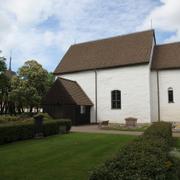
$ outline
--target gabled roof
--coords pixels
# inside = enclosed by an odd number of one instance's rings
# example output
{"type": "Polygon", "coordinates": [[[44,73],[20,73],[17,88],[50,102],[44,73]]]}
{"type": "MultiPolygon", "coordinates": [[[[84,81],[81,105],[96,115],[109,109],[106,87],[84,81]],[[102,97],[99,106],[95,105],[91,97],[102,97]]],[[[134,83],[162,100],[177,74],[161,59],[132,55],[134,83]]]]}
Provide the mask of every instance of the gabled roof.
{"type": "Polygon", "coordinates": [[[154,37],[154,33],[153,29],[148,31],[138,32],[136,33],[120,36],[89,42],[72,45],[63,58],[55,70],[53,74],[60,74],[74,72],[89,70],[97,69],[110,68],[131,65],[148,63],[150,59],[153,39],[154,37]]]}
{"type": "Polygon", "coordinates": [[[71,104],[92,106],[93,104],[89,98],[86,94],[78,84],[77,82],[69,80],[62,78],[57,78],[53,85],[47,94],[43,101],[44,104],[71,104]]]}
{"type": "Polygon", "coordinates": [[[89,98],[79,85],[76,81],[73,81],[62,78],[58,78],[59,82],[60,81],[67,91],[77,105],[93,105],[93,104],[89,98]]]}
{"type": "Polygon", "coordinates": [[[180,68],[180,42],[176,42],[178,43],[172,43],[168,44],[160,45],[155,46],[153,58],[152,65],[152,69],[160,70],[165,69],[173,69],[180,68]]]}

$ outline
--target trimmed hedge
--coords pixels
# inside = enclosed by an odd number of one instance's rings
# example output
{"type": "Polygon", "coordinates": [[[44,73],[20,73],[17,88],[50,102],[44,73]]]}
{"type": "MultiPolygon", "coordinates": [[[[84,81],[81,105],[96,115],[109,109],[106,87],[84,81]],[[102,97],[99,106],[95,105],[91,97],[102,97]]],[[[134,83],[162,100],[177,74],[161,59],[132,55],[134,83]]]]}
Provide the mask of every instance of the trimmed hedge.
{"type": "MultiPolygon", "coordinates": [[[[37,131],[37,127],[34,123],[30,122],[25,122],[27,123],[8,124],[2,125],[0,127],[0,144],[3,144],[15,141],[27,139],[31,139],[31,138],[35,137],[37,131]]],[[[45,121],[42,126],[42,128],[41,130],[44,136],[48,136],[60,133],[64,133],[59,131],[61,131],[61,128],[59,127],[64,127],[64,125],[67,133],[70,129],[71,125],[71,121],[69,120],[48,120],[50,121],[45,121]]]]}
{"type": "Polygon", "coordinates": [[[157,123],[153,123],[144,133],[144,136],[147,138],[162,138],[167,141],[168,144],[171,145],[172,145],[172,125],[171,123],[161,122],[155,122],[157,123]]]}
{"type": "Polygon", "coordinates": [[[169,157],[169,150],[171,146],[172,138],[171,123],[159,122],[155,123],[145,131],[144,135],[138,138],[134,141],[128,144],[122,148],[114,159],[107,161],[101,166],[97,168],[91,173],[90,180],[132,180],[136,179],[143,180],[155,180],[153,179],[159,180],[168,178],[173,166],[173,163],[169,157]]]}
{"type": "Polygon", "coordinates": [[[43,130],[43,135],[46,136],[47,136],[60,133],[69,132],[71,128],[71,120],[53,120],[55,121],[50,121],[44,122],[42,132],[43,130]],[[61,128],[64,127],[63,129],[61,128]]]}
{"type": "Polygon", "coordinates": [[[16,124],[11,125],[8,125],[0,126],[0,144],[3,144],[19,140],[28,139],[33,138],[33,137],[35,133],[35,128],[34,124],[16,124]]]}

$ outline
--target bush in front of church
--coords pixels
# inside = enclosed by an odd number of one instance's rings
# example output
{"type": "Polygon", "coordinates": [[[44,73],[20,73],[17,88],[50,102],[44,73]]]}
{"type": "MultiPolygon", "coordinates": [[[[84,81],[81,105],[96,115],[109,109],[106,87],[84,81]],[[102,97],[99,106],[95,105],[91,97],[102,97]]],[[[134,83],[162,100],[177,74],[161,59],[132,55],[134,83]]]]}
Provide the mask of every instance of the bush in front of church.
{"type": "Polygon", "coordinates": [[[142,136],[131,142],[122,148],[119,152],[114,159],[108,160],[104,164],[97,168],[91,173],[90,180],[130,180],[139,179],[144,180],[149,179],[147,180],[162,179],[167,179],[171,175],[173,170],[176,166],[169,156],[169,151],[171,147],[172,140],[171,123],[160,122],[155,123],[150,127],[147,130],[142,136]]]}
{"type": "Polygon", "coordinates": [[[33,121],[29,121],[14,123],[8,123],[0,124],[0,144],[4,144],[16,141],[34,138],[37,134],[37,132],[39,132],[43,135],[41,136],[48,136],[61,133],[68,133],[71,127],[71,120],[66,119],[62,120],[63,119],[57,120],[52,119],[43,122],[42,127],[40,127],[40,130],[38,130],[36,125],[33,121]]]}

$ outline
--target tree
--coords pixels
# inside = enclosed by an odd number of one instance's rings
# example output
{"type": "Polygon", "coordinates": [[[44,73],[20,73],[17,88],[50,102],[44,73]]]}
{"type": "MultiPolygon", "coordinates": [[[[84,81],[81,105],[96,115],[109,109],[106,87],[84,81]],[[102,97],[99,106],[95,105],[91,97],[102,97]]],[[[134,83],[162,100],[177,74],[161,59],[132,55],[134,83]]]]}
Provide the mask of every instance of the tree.
{"type": "Polygon", "coordinates": [[[5,61],[6,61],[6,58],[2,56],[0,58],[0,114],[4,114],[3,113],[8,111],[9,104],[8,99],[8,93],[10,89],[10,80],[6,75],[5,73],[7,69],[5,61]]]}
{"type": "Polygon", "coordinates": [[[31,112],[34,106],[38,107],[40,106],[40,102],[41,98],[37,93],[37,90],[35,88],[28,85],[28,81],[20,79],[19,77],[14,77],[12,80],[12,90],[10,94],[10,100],[15,103],[15,106],[18,112],[19,113],[24,112],[24,107],[28,108],[32,109],[30,110],[31,112]]]}
{"type": "Polygon", "coordinates": [[[23,112],[23,108],[25,107],[31,110],[29,111],[32,112],[33,107],[38,109],[41,105],[41,101],[42,99],[46,94],[48,90],[52,84],[54,80],[52,73],[48,73],[48,71],[43,68],[39,63],[34,60],[31,60],[31,61],[24,62],[26,63],[18,70],[18,76],[14,77],[12,80],[12,91],[10,95],[11,100],[15,102],[16,107],[19,113],[23,112]]]}
{"type": "Polygon", "coordinates": [[[6,63],[5,62],[6,58],[2,57],[0,57],[0,75],[1,73],[2,75],[3,71],[4,73],[7,68],[6,67],[6,63]]]}

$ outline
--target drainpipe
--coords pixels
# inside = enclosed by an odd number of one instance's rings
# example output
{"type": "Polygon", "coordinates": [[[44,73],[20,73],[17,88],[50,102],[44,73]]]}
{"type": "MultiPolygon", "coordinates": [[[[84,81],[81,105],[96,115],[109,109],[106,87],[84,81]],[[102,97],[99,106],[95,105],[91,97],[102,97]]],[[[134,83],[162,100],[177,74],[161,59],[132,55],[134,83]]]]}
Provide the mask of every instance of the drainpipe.
{"type": "Polygon", "coordinates": [[[96,69],[94,70],[95,74],[95,107],[96,105],[95,114],[95,118],[97,124],[97,109],[98,111],[97,104],[97,73],[96,69]]]}
{"type": "Polygon", "coordinates": [[[158,102],[158,121],[160,122],[161,119],[160,114],[160,96],[159,83],[159,72],[157,69],[157,88],[158,102]]]}

